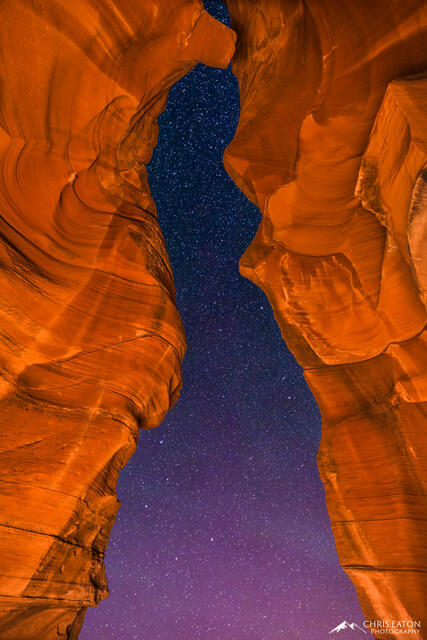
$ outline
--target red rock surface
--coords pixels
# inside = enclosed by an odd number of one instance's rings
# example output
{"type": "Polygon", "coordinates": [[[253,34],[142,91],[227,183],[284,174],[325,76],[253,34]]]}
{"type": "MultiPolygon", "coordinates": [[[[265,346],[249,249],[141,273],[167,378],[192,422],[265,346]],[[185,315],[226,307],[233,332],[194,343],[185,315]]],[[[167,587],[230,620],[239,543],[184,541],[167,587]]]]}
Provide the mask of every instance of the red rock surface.
{"type": "MultiPolygon", "coordinates": [[[[427,272],[423,241],[426,236],[427,78],[396,80],[427,69],[427,4],[422,0],[397,3],[390,0],[349,0],[342,4],[333,0],[226,0],[238,38],[233,70],[240,82],[241,114],[236,134],[224,156],[225,166],[236,183],[264,214],[256,237],[241,260],[241,273],[259,285],[268,296],[284,338],[305,370],[305,376],[321,408],[323,423],[318,460],[340,561],[355,585],[367,620],[423,620],[424,630],[417,637],[427,638],[426,448],[427,370],[425,289],[427,272]]],[[[393,638],[408,637],[396,631],[393,638]]]]}
{"type": "MultiPolygon", "coordinates": [[[[233,52],[234,34],[203,12],[200,0],[36,0],[4,0],[0,5],[1,79],[0,126],[0,332],[1,395],[0,400],[0,638],[7,640],[48,640],[60,637],[77,638],[85,610],[107,595],[103,556],[118,505],[114,490],[118,473],[135,450],[138,428],[156,426],[178,395],[185,340],[174,300],[172,275],[147,182],[146,166],[156,142],[158,114],[164,109],[169,87],[199,61],[225,68],[233,52]]],[[[302,365],[323,414],[322,440],[318,458],[340,560],[355,585],[367,619],[423,620],[426,628],[425,437],[427,383],[425,321],[427,267],[424,253],[426,192],[426,78],[404,78],[427,68],[427,8],[423,0],[348,0],[338,6],[336,0],[227,0],[239,45],[232,65],[240,84],[242,111],[236,135],[224,157],[232,179],[264,213],[259,232],[241,262],[241,272],[265,289],[284,337],[302,365]]]]}
{"type": "Polygon", "coordinates": [[[47,640],[60,637],[77,638],[86,607],[95,605],[107,595],[103,556],[118,506],[115,490],[118,473],[135,450],[139,427],[156,427],[179,394],[185,339],[175,304],[171,270],[147,182],[146,166],[157,140],[157,117],[164,108],[170,86],[200,61],[225,68],[234,50],[234,33],[205,13],[199,0],[73,0],[4,0],[0,5],[1,79],[0,126],[0,294],[1,437],[0,444],[0,637],[4,640],[47,640]]]}

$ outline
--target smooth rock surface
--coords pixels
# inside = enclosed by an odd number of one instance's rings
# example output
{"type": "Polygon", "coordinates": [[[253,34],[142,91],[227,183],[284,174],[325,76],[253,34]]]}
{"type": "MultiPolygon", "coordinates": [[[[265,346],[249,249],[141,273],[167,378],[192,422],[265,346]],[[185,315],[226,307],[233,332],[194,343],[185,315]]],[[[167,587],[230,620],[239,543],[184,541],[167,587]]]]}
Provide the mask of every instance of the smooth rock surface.
{"type": "MultiPolygon", "coordinates": [[[[340,561],[355,585],[367,620],[422,620],[423,628],[417,637],[426,637],[427,622],[426,449],[427,370],[425,289],[426,283],[425,240],[427,79],[422,75],[427,67],[427,6],[423,0],[398,3],[388,0],[352,0],[338,5],[334,0],[263,0],[253,4],[245,0],[226,0],[238,38],[233,67],[241,90],[241,113],[236,135],[224,154],[225,166],[236,183],[261,210],[264,217],[254,240],[241,259],[240,272],[261,287],[268,297],[285,340],[305,370],[305,376],[323,413],[322,436],[318,460],[340,561]]],[[[392,637],[408,637],[397,629],[392,637]]]]}
{"type": "MultiPolygon", "coordinates": [[[[226,68],[234,50],[234,33],[204,13],[200,0],[75,0],[4,0],[0,7],[0,165],[0,363],[1,369],[0,424],[0,639],[13,640],[77,639],[87,606],[94,606],[108,594],[102,559],[118,506],[114,491],[118,474],[135,449],[139,427],[156,427],[179,394],[185,339],[175,304],[172,275],[147,181],[146,167],[156,143],[157,117],[164,108],[170,86],[199,62],[226,68]]],[[[340,560],[355,585],[366,617],[375,620],[422,620],[426,629],[426,580],[425,435],[427,388],[425,231],[427,10],[424,0],[349,0],[337,7],[337,0],[226,0],[239,43],[232,63],[241,91],[241,118],[224,160],[231,177],[264,214],[258,234],[241,260],[241,272],[265,290],[287,343],[303,366],[324,418],[318,459],[340,560]]]]}
{"type": "Polygon", "coordinates": [[[6,0],[0,5],[1,81],[0,126],[0,332],[1,395],[0,400],[0,637],[5,640],[47,640],[60,637],[77,638],[87,606],[94,606],[108,594],[102,558],[118,508],[115,487],[119,472],[135,450],[139,429],[157,426],[179,394],[185,338],[176,306],[171,269],[147,181],[146,168],[157,140],[157,117],[165,107],[169,87],[200,61],[212,66],[227,67],[234,50],[234,33],[208,15],[199,0],[114,0],[106,2],[98,0],[6,0]]]}

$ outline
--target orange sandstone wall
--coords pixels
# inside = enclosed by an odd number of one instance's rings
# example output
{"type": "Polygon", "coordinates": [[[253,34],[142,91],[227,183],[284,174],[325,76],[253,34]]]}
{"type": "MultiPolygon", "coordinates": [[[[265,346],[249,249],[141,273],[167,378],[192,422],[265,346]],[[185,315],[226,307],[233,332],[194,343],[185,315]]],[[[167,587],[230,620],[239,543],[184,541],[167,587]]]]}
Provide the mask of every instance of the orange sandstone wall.
{"type": "Polygon", "coordinates": [[[427,69],[427,6],[424,0],[349,0],[339,3],[335,0],[226,0],[238,39],[233,65],[241,91],[241,113],[236,135],[223,156],[226,168],[239,187],[261,210],[263,218],[254,240],[241,259],[240,272],[260,286],[268,296],[285,340],[305,370],[305,375],[323,414],[323,425],[318,460],[340,561],[356,588],[366,618],[373,620],[423,620],[424,629],[418,637],[427,638],[426,515],[427,338],[425,334],[427,270],[424,247],[427,210],[427,76],[397,80],[427,69]]]}
{"type": "MultiPolygon", "coordinates": [[[[139,427],[155,427],[178,395],[185,340],[175,305],[171,271],[147,183],[146,166],[156,142],[157,117],[164,107],[169,87],[199,61],[224,68],[234,51],[233,32],[206,15],[199,0],[74,0],[4,0],[0,7],[0,226],[0,363],[1,369],[0,424],[0,637],[9,640],[76,638],[86,610],[108,594],[102,559],[118,506],[114,491],[118,474],[135,449],[139,427]]],[[[236,135],[224,157],[231,177],[264,214],[259,232],[241,261],[241,271],[266,290],[287,343],[301,363],[324,416],[319,464],[341,563],[357,587],[366,618],[426,620],[425,451],[426,380],[424,216],[426,201],[425,77],[391,82],[427,68],[427,11],[423,0],[349,0],[338,5],[336,0],[227,0],[239,43],[232,67],[240,82],[242,112],[236,135]]]]}
{"type": "Polygon", "coordinates": [[[4,640],[47,640],[60,637],[77,638],[85,610],[108,595],[102,559],[119,504],[114,493],[118,474],[135,450],[139,428],[157,426],[179,394],[185,340],[174,297],[172,274],[147,182],[146,166],[157,140],[157,117],[164,107],[170,86],[200,61],[225,68],[234,50],[234,33],[205,13],[200,0],[35,0],[4,0],[0,6],[0,365],[1,369],[0,402],[0,637],[4,640]]]}

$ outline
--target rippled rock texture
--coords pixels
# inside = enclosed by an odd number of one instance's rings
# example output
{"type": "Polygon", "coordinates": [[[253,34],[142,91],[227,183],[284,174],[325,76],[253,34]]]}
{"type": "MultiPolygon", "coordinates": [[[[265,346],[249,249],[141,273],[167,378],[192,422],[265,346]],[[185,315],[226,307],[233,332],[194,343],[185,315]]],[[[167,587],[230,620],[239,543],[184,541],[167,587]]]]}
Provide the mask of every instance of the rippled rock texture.
{"type": "Polygon", "coordinates": [[[200,61],[213,66],[226,67],[234,51],[234,33],[205,13],[199,0],[5,0],[0,4],[1,80],[0,123],[0,296],[1,436],[0,467],[0,637],[4,640],[47,640],[60,637],[77,638],[86,607],[95,605],[107,595],[103,556],[118,506],[115,490],[118,473],[135,450],[139,427],[149,428],[157,425],[179,394],[185,339],[176,308],[171,270],[147,182],[146,166],[157,140],[157,117],[165,106],[169,87],[200,61]]]}
{"type": "MultiPolygon", "coordinates": [[[[318,461],[341,564],[355,585],[366,618],[373,620],[423,620],[425,637],[427,626],[426,456],[427,342],[425,330],[427,271],[425,248],[427,212],[427,76],[427,6],[423,0],[348,0],[341,4],[333,0],[226,0],[238,39],[232,68],[240,83],[241,113],[236,135],[224,154],[225,166],[236,183],[264,214],[255,239],[241,259],[241,273],[259,285],[267,294],[286,342],[305,369],[305,376],[321,408],[323,422],[318,461]]],[[[396,631],[394,638],[408,637],[396,631]]]]}

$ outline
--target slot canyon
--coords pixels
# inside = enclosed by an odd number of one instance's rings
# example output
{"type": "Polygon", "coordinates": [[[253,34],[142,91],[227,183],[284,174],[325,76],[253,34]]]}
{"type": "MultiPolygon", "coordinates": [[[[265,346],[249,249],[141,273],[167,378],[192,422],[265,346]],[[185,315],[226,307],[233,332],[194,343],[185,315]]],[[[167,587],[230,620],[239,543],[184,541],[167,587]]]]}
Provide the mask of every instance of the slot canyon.
{"type": "MultiPolygon", "coordinates": [[[[230,27],[211,16],[198,0],[5,0],[0,5],[0,164],[0,290],[1,418],[0,479],[0,639],[10,640],[78,639],[87,613],[109,595],[103,560],[119,505],[115,492],[119,474],[136,451],[140,429],[157,428],[180,395],[186,339],[176,302],[173,274],[150,186],[150,165],[171,88],[200,64],[219,70],[231,68],[240,96],[240,114],[234,136],[224,151],[224,167],[233,182],[261,216],[258,231],[240,261],[240,273],[265,292],[284,341],[300,365],[323,418],[317,462],[339,561],[354,586],[366,621],[421,621],[417,637],[424,640],[427,621],[426,454],[427,346],[426,341],[427,259],[423,252],[427,206],[427,6],[423,0],[256,0],[225,0],[230,27]]],[[[392,627],[387,636],[400,640],[408,635],[402,627],[392,627]]],[[[297,481],[288,491],[299,492],[297,481]]]]}

